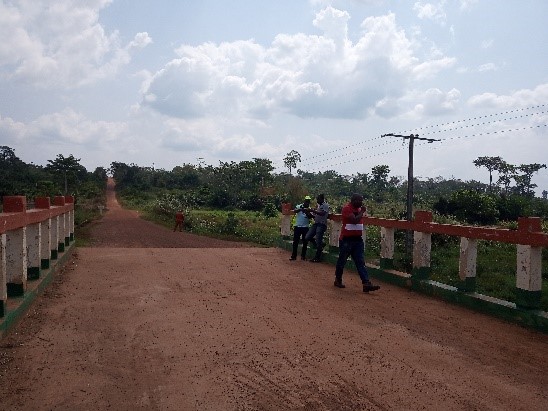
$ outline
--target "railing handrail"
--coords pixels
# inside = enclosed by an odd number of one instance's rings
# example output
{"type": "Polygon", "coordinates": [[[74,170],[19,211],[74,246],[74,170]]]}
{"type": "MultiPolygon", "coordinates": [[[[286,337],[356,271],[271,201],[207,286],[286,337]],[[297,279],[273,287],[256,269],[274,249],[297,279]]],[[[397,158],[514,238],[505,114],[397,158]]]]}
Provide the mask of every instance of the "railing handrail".
{"type": "MultiPolygon", "coordinates": [[[[473,239],[488,240],[500,242],[548,248],[548,234],[542,232],[541,224],[542,222],[539,217],[519,217],[517,230],[480,226],[459,225],[436,223],[431,221],[431,212],[417,211],[416,215],[416,219],[411,221],[373,217],[368,216],[364,218],[364,224],[368,225],[405,230],[409,230],[434,234],[442,234],[473,239]]],[[[340,222],[342,218],[341,214],[330,214],[329,219],[340,222]]]]}
{"type": "Polygon", "coordinates": [[[54,197],[54,204],[50,205],[49,198],[37,198],[35,202],[40,208],[27,209],[26,204],[26,200],[24,196],[13,196],[15,206],[12,208],[4,206],[4,209],[8,209],[8,212],[4,212],[0,213],[0,235],[8,231],[16,230],[29,225],[38,223],[74,210],[74,199],[72,196],[58,197],[54,197]]]}

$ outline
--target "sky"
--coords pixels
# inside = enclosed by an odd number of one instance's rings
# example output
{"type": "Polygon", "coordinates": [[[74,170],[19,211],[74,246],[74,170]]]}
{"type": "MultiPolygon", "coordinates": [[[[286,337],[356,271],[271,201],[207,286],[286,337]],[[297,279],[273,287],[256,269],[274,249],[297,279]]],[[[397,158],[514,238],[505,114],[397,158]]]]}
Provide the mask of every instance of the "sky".
{"type": "MultiPolygon", "coordinates": [[[[408,140],[383,134],[412,135],[441,141],[414,140],[414,173],[415,177],[489,181],[488,171],[474,166],[473,161],[480,156],[499,156],[512,165],[547,163],[548,115],[548,2],[544,0],[441,0],[433,1],[341,0],[0,0],[0,145],[10,146],[24,162],[43,165],[60,155],[74,155],[89,171],[118,162],[168,170],[183,164],[207,164],[268,158],[280,173],[286,171],[283,158],[294,149],[302,156],[296,168],[316,173],[332,170],[344,175],[369,172],[377,165],[389,165],[391,176],[407,178],[408,140]]],[[[533,178],[538,194],[548,189],[548,170],[542,169],[533,178]]]]}

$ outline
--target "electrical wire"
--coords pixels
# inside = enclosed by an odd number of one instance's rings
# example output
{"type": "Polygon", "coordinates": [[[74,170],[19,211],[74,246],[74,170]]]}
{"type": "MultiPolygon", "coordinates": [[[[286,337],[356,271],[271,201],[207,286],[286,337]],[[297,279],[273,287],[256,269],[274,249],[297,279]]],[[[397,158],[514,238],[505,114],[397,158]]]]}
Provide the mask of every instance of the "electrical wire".
{"type": "MultiPolygon", "coordinates": [[[[485,127],[494,124],[499,124],[505,121],[510,121],[547,114],[547,110],[543,111],[523,114],[508,117],[508,114],[518,113],[538,109],[544,109],[548,104],[539,104],[541,105],[530,106],[512,110],[458,120],[450,122],[420,127],[403,131],[397,134],[408,133],[412,131],[429,130],[421,135],[428,135],[444,133],[478,127],[485,127]],[[472,124],[465,123],[479,120],[492,118],[492,120],[480,122],[472,124]],[[449,127],[444,129],[436,130],[431,130],[436,128],[449,127]],[[507,116],[503,118],[496,117],[507,116]]],[[[405,149],[405,144],[400,148],[395,149],[343,161],[333,163],[334,160],[357,154],[366,150],[370,150],[392,144],[391,142],[383,143],[355,150],[355,147],[381,139],[381,136],[367,138],[359,142],[355,143],[320,154],[305,158],[302,162],[302,166],[306,168],[327,170],[331,167],[338,166],[366,159],[385,155],[405,149]],[[309,167],[322,163],[322,167],[309,167]],[[343,152],[350,149],[354,149],[350,152],[343,152]],[[332,156],[330,155],[337,153],[337,155],[332,156]]],[[[444,141],[469,138],[535,129],[548,126],[545,124],[533,126],[501,130],[497,130],[442,138],[439,140],[444,141]]],[[[425,143],[415,145],[420,146],[430,143],[425,143]]],[[[284,168],[281,166],[275,168],[282,169],[284,168]]]]}

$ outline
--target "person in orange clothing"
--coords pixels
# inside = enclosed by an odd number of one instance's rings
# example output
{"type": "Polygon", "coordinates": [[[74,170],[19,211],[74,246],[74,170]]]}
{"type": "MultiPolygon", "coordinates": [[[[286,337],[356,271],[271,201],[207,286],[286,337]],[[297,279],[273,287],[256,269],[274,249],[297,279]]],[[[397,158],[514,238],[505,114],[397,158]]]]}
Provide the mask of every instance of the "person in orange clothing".
{"type": "Polygon", "coordinates": [[[182,210],[178,210],[175,216],[175,226],[173,230],[174,231],[176,231],[178,227],[180,232],[183,230],[184,217],[185,218],[184,214],[182,210]]]}

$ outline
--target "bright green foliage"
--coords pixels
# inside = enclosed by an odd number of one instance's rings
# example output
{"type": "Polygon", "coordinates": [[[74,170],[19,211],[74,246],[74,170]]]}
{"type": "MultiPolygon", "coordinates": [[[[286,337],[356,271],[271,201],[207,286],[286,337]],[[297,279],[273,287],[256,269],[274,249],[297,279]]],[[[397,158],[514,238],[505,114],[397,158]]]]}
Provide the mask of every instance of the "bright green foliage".
{"type": "Polygon", "coordinates": [[[461,221],[465,221],[472,224],[482,224],[484,225],[493,224],[497,221],[499,214],[495,199],[489,195],[469,190],[460,190],[453,193],[449,202],[448,210],[450,214],[455,215],[456,218],[461,221]]]}
{"type": "Polygon", "coordinates": [[[81,159],[76,159],[71,153],[68,157],[64,157],[62,154],[58,154],[55,160],[48,160],[48,165],[46,166],[46,170],[51,172],[54,176],[54,177],[64,189],[62,194],[66,195],[74,191],[81,181],[85,180],[87,176],[87,170],[79,163],[81,159]],[[69,192],[69,183],[71,189],[69,192]]]}

